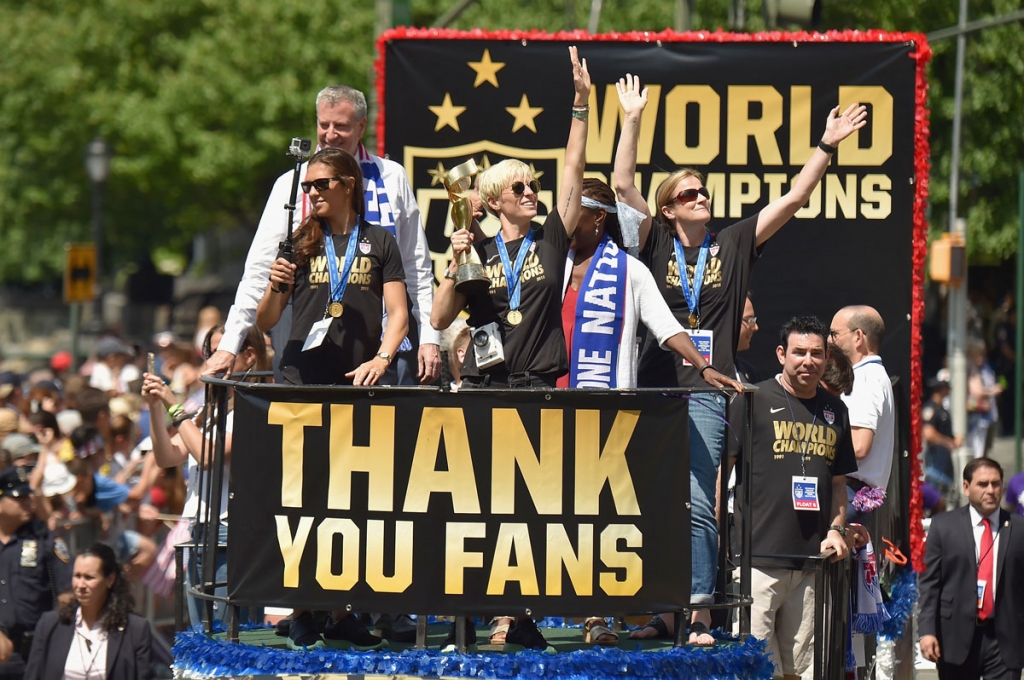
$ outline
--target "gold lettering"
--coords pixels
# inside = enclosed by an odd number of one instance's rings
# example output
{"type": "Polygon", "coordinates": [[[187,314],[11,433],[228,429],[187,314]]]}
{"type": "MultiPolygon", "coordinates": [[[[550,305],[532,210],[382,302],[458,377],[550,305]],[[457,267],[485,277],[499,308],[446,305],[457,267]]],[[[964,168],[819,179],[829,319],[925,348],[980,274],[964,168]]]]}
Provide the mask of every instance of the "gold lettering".
{"type": "Polygon", "coordinates": [[[618,552],[618,545],[620,540],[624,541],[627,548],[640,549],[643,544],[642,534],[635,525],[609,525],[600,535],[601,562],[610,569],[625,569],[625,574],[620,581],[615,572],[600,572],[599,583],[602,590],[606,595],[630,597],[636,594],[643,585],[643,562],[636,552],[618,552]]]}
{"type": "Polygon", "coordinates": [[[844,111],[850,104],[858,103],[870,106],[870,113],[867,123],[871,130],[872,136],[871,146],[867,148],[859,148],[860,130],[856,131],[840,144],[836,157],[837,164],[841,166],[880,166],[892,156],[893,145],[894,107],[892,95],[882,86],[857,85],[840,86],[838,95],[840,111],[844,111]]]}
{"type": "Polygon", "coordinates": [[[625,458],[625,452],[639,417],[639,411],[619,410],[617,414],[602,451],[600,444],[600,411],[579,409],[576,413],[575,502],[575,514],[580,515],[598,515],[600,495],[606,481],[610,487],[617,514],[622,515],[639,515],[640,511],[628,465],[625,458]]]}
{"type": "Polygon", "coordinates": [[[486,525],[482,523],[458,522],[447,522],[446,527],[445,554],[445,594],[454,595],[460,595],[464,593],[464,571],[468,568],[483,568],[483,552],[467,552],[464,544],[466,538],[484,538],[486,534],[486,525]]]}
{"type": "Polygon", "coordinates": [[[539,589],[528,526],[524,523],[504,523],[500,525],[486,593],[488,595],[505,595],[506,584],[510,581],[519,581],[521,595],[539,595],[539,589]],[[515,566],[510,565],[513,550],[515,554],[515,566]]]}
{"type": "Polygon", "coordinates": [[[352,267],[351,272],[364,274],[370,272],[372,265],[372,260],[367,257],[356,257],[352,267]]]}
{"type": "Polygon", "coordinates": [[[768,187],[768,201],[769,203],[781,198],[783,192],[782,190],[787,180],[787,176],[783,173],[764,173],[763,180],[768,187]]]}
{"type": "MultiPolygon", "coordinates": [[[[592,115],[590,130],[587,141],[587,157],[593,164],[612,164],[613,152],[617,130],[624,119],[624,115],[619,105],[615,84],[611,84],[606,86],[603,109],[599,118],[592,115]]],[[[661,85],[646,85],[649,92],[647,108],[640,124],[637,152],[637,161],[644,166],[650,162],[658,117],[661,85]]],[[[592,113],[596,114],[599,109],[597,101],[597,87],[591,88],[589,103],[592,113]]]]}
{"type": "MultiPolygon", "coordinates": [[[[818,182],[813,189],[810,197],[806,205],[798,210],[794,216],[799,219],[812,219],[817,217],[821,212],[821,199],[822,183],[818,182]]],[[[791,183],[795,183],[798,175],[794,175],[791,180],[791,183]]]]}
{"type": "Polygon", "coordinates": [[[268,409],[267,421],[269,425],[282,425],[281,454],[282,458],[281,503],[283,507],[302,507],[304,427],[318,427],[322,425],[322,405],[284,402],[272,402],[268,409]]]}
{"type": "Polygon", "coordinates": [[[515,472],[517,465],[538,513],[557,515],[562,513],[562,496],[563,440],[562,411],[555,409],[541,409],[540,453],[538,457],[516,409],[495,408],[492,413],[492,514],[515,514],[515,472]]]}
{"type": "Polygon", "coordinates": [[[708,173],[705,186],[709,191],[712,199],[711,203],[712,213],[715,218],[724,218],[726,215],[727,202],[726,204],[726,177],[725,173],[708,173]]]}
{"type": "Polygon", "coordinates": [[[812,156],[816,148],[817,140],[811,140],[811,136],[813,127],[811,117],[812,90],[811,86],[792,86],[790,93],[790,131],[789,166],[803,166],[812,156]]]}
{"type": "Polygon", "coordinates": [[[480,514],[480,507],[463,410],[456,408],[428,408],[423,409],[403,510],[405,512],[427,512],[430,496],[434,492],[450,494],[454,511],[458,514],[480,514]],[[435,470],[442,439],[445,447],[447,470],[435,470]]]}
{"type": "Polygon", "coordinates": [[[301,558],[313,523],[313,517],[301,517],[294,538],[291,533],[288,518],[282,515],[275,515],[278,541],[284,565],[283,574],[283,588],[297,588],[299,584],[299,570],[301,558]]]}
{"type": "Polygon", "coordinates": [[[826,174],[825,179],[825,215],[827,219],[835,219],[837,215],[837,204],[841,207],[845,218],[850,219],[856,218],[856,206],[857,202],[856,189],[856,176],[852,174],[845,175],[845,186],[839,176],[834,174],[826,174]]]}
{"type": "Polygon", "coordinates": [[[394,575],[390,577],[384,576],[385,524],[383,520],[367,520],[366,582],[375,593],[402,593],[411,586],[413,579],[413,533],[414,523],[409,521],[395,521],[395,562],[394,575]]]}
{"type": "Polygon", "coordinates": [[[720,154],[720,113],[721,103],[720,96],[709,85],[676,85],[665,97],[666,114],[664,119],[672,124],[665,124],[665,154],[678,165],[707,165],[720,154]],[[698,142],[696,146],[689,146],[686,139],[687,123],[687,104],[697,104],[698,112],[698,142]]]}
{"type": "Polygon", "coordinates": [[[356,472],[368,472],[368,511],[392,512],[393,508],[394,488],[395,408],[391,406],[370,406],[370,438],[368,446],[354,446],[353,441],[353,404],[331,404],[330,450],[330,463],[327,508],[334,510],[349,510],[351,506],[352,475],[356,472]]]}
{"type": "Polygon", "coordinates": [[[892,200],[889,192],[892,188],[892,181],[886,174],[868,174],[861,179],[861,194],[864,202],[860,204],[862,216],[867,219],[884,219],[890,217],[892,206],[892,200]]]}
{"type": "Polygon", "coordinates": [[[593,524],[582,524],[578,526],[578,553],[573,549],[564,526],[560,524],[547,524],[546,562],[546,596],[562,596],[562,568],[563,564],[572,585],[575,597],[588,597],[593,595],[594,531],[593,524]]]}
{"type": "Polygon", "coordinates": [[[761,192],[759,177],[753,173],[737,172],[730,175],[729,206],[729,218],[739,218],[743,216],[743,206],[755,204],[760,198],[761,192]]]}
{"type": "Polygon", "coordinates": [[[727,112],[728,127],[727,132],[727,161],[729,165],[744,166],[748,165],[748,137],[754,139],[762,164],[767,165],[782,165],[781,153],[775,135],[782,124],[783,114],[782,95],[773,86],[729,86],[727,112]],[[751,103],[761,103],[762,112],[759,118],[750,118],[749,111],[751,103]]]}
{"type": "Polygon", "coordinates": [[[358,526],[349,518],[326,518],[319,525],[317,535],[316,581],[326,590],[334,590],[345,591],[350,590],[359,582],[360,532],[358,526]],[[337,574],[333,573],[332,568],[334,539],[337,534],[342,535],[342,565],[341,572],[337,574]]]}

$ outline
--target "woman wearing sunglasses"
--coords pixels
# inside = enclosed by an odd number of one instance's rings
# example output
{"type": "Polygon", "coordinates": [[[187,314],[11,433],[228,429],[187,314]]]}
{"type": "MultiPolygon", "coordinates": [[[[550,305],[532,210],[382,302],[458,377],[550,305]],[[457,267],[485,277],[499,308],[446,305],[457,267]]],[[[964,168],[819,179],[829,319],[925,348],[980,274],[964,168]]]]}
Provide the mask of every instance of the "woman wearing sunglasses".
{"type": "Polygon", "coordinates": [[[431,321],[435,329],[446,329],[460,311],[467,307],[474,340],[462,367],[463,390],[475,387],[554,387],[556,379],[567,372],[565,344],[561,333],[560,312],[565,258],[579,217],[588,125],[590,78],[585,60],[580,60],[575,47],[569,47],[575,96],[570,125],[563,176],[557,199],[541,227],[532,223],[538,212],[540,186],[526,163],[509,158],[487,169],[479,176],[478,187],[482,203],[501,220],[497,235],[474,244],[472,234],[464,229],[452,234],[452,252],[457,256],[475,246],[490,279],[490,289],[470,297],[455,290],[453,280],[457,266],[454,261],[436,293],[431,321]],[[476,361],[488,328],[502,346],[504,358],[501,362],[476,361]]]}
{"type": "MultiPolygon", "coordinates": [[[[654,226],[645,199],[634,184],[640,123],[647,100],[647,90],[640,87],[639,77],[628,75],[616,84],[625,119],[615,158],[614,183],[618,198],[648,216],[640,226],[640,251],[670,309],[716,368],[727,376],[735,373],[734,358],[750,276],[762,246],[805,204],[825,173],[837,145],[866,123],[867,112],[864,106],[852,105],[840,114],[838,106],[830,112],[820,144],[792,184],[788,192],[749,217],[715,233],[708,231],[711,198],[700,173],[687,167],[673,172],[660,186],[656,194],[658,226],[654,226]]],[[[702,604],[712,603],[717,569],[717,527],[715,519],[716,478],[726,437],[725,396],[718,393],[694,394],[689,402],[692,522],[692,602],[702,604]]],[[[658,348],[655,338],[649,336],[642,347],[637,382],[644,387],[704,387],[699,371],[658,348]]],[[[695,608],[689,643],[709,646],[715,642],[708,632],[710,611],[695,608]]],[[[633,633],[634,637],[670,636],[671,619],[656,618],[647,626],[633,633]]]]}
{"type": "Polygon", "coordinates": [[[279,257],[271,267],[270,282],[257,308],[257,326],[265,332],[275,325],[290,298],[293,305],[292,332],[283,351],[280,365],[283,381],[293,384],[334,384],[375,385],[388,367],[408,329],[408,309],[403,267],[396,240],[388,231],[364,221],[364,195],[360,165],[349,153],[329,147],[311,157],[302,190],[310,196],[311,212],[294,233],[295,263],[279,257]],[[382,338],[382,308],[386,308],[390,320],[382,338]]]}

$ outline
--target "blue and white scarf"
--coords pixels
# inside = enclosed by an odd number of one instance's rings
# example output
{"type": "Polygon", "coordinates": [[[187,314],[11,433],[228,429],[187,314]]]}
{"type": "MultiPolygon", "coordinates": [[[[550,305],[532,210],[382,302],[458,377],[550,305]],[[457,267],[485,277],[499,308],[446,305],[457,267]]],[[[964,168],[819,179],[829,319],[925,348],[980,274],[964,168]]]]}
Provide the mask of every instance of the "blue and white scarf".
{"type": "MultiPolygon", "coordinates": [[[[364,219],[371,224],[387,229],[393,236],[397,236],[395,221],[381,172],[373,156],[368,153],[364,145],[360,142],[358,150],[358,158],[363,176],[365,192],[365,210],[364,219]]],[[[397,351],[402,352],[411,351],[413,347],[409,337],[404,337],[397,351]]],[[[410,323],[412,323],[412,314],[410,309],[410,323]]],[[[384,315],[385,321],[387,314],[385,309],[384,315]]]]}
{"type": "Polygon", "coordinates": [[[613,389],[617,387],[617,368],[626,302],[627,256],[606,234],[604,240],[595,252],[579,292],[576,306],[570,366],[570,388],[584,388],[613,389]]]}

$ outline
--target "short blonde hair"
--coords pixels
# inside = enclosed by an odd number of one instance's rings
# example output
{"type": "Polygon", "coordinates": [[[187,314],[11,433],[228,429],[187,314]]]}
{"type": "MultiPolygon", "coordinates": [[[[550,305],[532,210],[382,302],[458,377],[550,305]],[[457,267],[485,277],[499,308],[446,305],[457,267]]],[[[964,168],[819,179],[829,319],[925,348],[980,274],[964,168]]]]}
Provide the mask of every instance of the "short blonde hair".
{"type": "Polygon", "coordinates": [[[478,191],[481,198],[485,203],[492,198],[497,198],[501,195],[502,191],[518,178],[524,178],[528,181],[533,179],[530,167],[518,159],[506,159],[486,169],[479,175],[478,184],[478,191]]]}

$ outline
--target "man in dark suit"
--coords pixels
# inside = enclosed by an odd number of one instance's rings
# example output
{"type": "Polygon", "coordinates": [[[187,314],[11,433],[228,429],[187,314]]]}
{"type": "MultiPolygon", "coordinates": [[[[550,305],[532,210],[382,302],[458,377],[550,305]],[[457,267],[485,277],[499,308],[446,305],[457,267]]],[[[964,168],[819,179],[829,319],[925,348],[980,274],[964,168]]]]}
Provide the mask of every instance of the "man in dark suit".
{"type": "Polygon", "coordinates": [[[920,581],[921,607],[919,626],[921,650],[924,657],[937,663],[940,680],[1020,680],[1024,657],[1024,519],[1000,509],[1003,473],[999,464],[991,459],[979,458],[969,462],[963,473],[963,487],[970,505],[934,517],[928,535],[925,559],[925,571],[920,581]]]}

